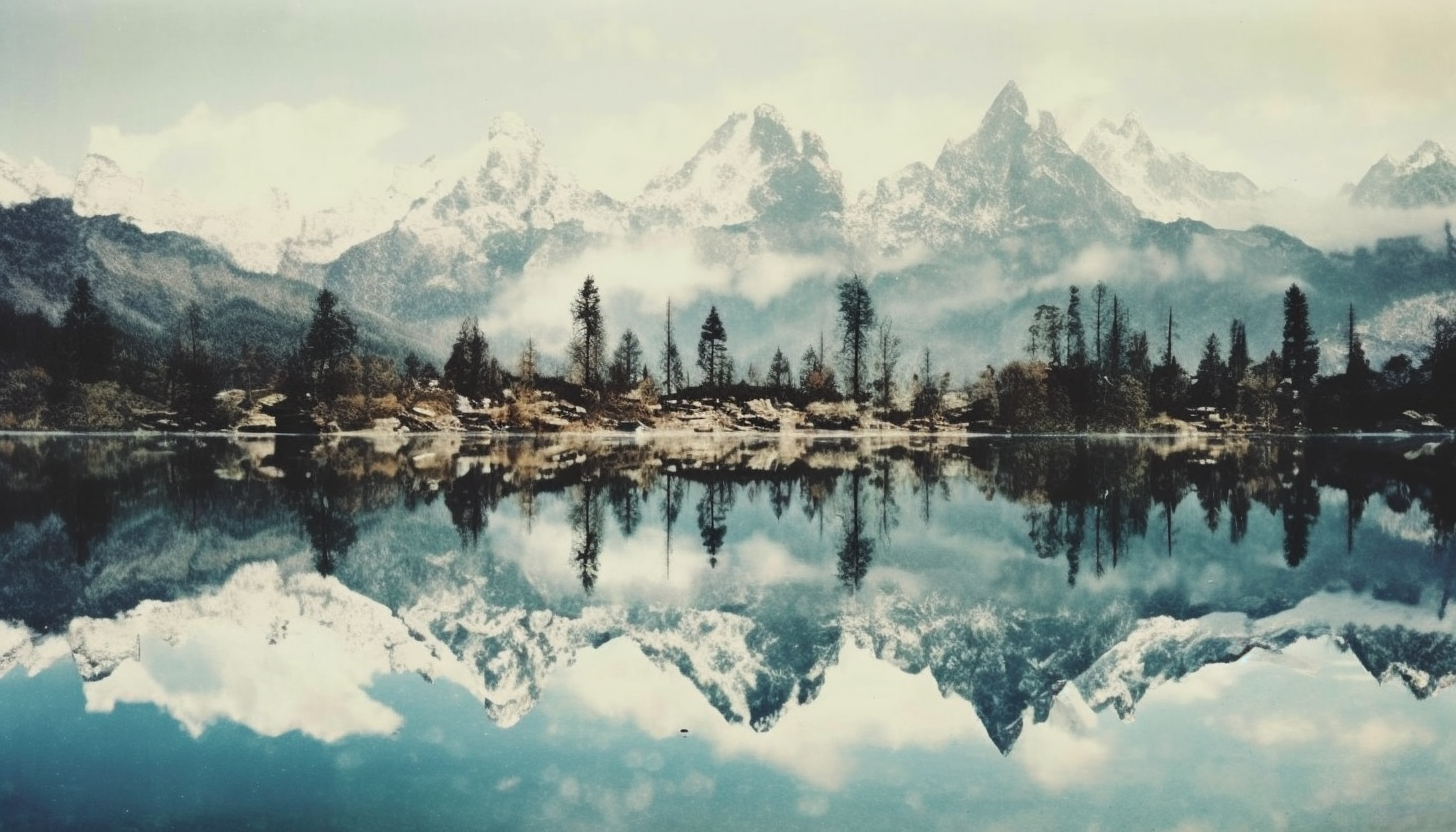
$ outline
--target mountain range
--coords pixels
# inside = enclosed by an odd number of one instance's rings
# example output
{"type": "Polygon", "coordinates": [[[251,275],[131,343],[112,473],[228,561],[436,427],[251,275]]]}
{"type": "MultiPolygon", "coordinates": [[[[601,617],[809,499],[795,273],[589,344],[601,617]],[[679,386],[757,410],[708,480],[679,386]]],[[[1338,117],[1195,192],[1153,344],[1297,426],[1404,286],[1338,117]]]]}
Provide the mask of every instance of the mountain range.
{"type": "MultiPolygon", "coordinates": [[[[54,224],[75,226],[106,218],[136,228],[133,268],[93,271],[104,298],[128,316],[164,327],[182,307],[175,296],[131,286],[140,273],[156,271],[152,241],[171,232],[218,250],[219,267],[238,274],[271,275],[301,287],[327,287],[412,343],[439,351],[463,316],[493,311],[500,326],[513,326],[503,303],[532,303],[561,274],[591,273],[604,252],[627,247],[637,258],[598,278],[609,297],[664,286],[633,273],[651,267],[654,252],[675,246],[692,252],[680,281],[689,304],[716,302],[740,322],[734,341],[755,358],[779,345],[794,353],[806,319],[833,326],[827,282],[855,270],[892,295],[886,311],[923,309],[926,297],[954,298],[915,320],[910,342],[1004,358],[1019,352],[1023,318],[1041,302],[1064,303],[1067,284],[1105,281],[1153,324],[1170,304],[1182,308],[1184,332],[1226,331],[1230,316],[1249,318],[1251,337],[1275,338],[1276,321],[1264,321],[1268,298],[1296,280],[1312,290],[1317,325],[1352,301],[1372,315],[1396,300],[1440,290],[1438,255],[1398,263],[1326,254],[1270,229],[1218,230],[1198,220],[1215,208],[1258,201],[1263,193],[1245,175],[1214,170],[1156,146],[1135,117],[1098,124],[1074,151],[1049,113],[1034,111],[1013,82],[996,96],[972,135],[948,142],[933,164],[914,162],[852,199],[818,135],[794,128],[770,105],[730,116],[689,160],[652,180],[626,203],[584,187],[548,161],[541,139],[518,117],[502,116],[467,158],[398,168],[389,187],[323,211],[302,211],[280,190],[263,206],[218,210],[153,187],[102,156],[88,156],[70,184],[39,161],[24,168],[0,156],[0,206],[0,235],[14,239],[4,274],[6,300],[53,315],[63,301],[64,281],[34,277],[57,269],[56,263],[23,254],[45,250],[36,199],[69,198],[73,220],[59,207],[42,211],[54,224]],[[1402,272],[1395,282],[1375,279],[1394,267],[1402,272]]],[[[1456,170],[1448,153],[1430,141],[1404,162],[1379,161],[1350,197],[1358,205],[1443,206],[1456,197],[1456,170]]],[[[657,304],[622,302],[610,307],[621,327],[655,329],[657,304]]],[[[1372,332],[1373,353],[1411,349],[1372,332]]],[[[521,324],[499,335],[507,342],[542,335],[521,324]]],[[[245,290],[217,284],[211,296],[221,303],[245,290]]],[[[297,313],[294,291],[276,310],[297,313]]]]}

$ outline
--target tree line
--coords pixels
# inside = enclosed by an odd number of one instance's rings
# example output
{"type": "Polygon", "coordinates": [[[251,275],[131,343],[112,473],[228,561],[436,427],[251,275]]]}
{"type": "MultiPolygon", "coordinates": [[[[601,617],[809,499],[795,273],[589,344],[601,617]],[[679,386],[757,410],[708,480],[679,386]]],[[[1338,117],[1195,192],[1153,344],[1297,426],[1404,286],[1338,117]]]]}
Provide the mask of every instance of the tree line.
{"type": "Polygon", "coordinates": [[[1428,345],[1416,356],[1394,355],[1376,370],[1367,359],[1352,303],[1343,329],[1344,371],[1320,374],[1320,346],[1310,322],[1308,296],[1295,284],[1284,293],[1282,341],[1261,358],[1251,349],[1244,320],[1232,319],[1226,332],[1208,333],[1197,365],[1191,372],[1178,361],[1176,309],[1166,309],[1156,333],[1132,328],[1128,304],[1101,282],[1084,298],[1079,286],[1070,285],[1064,305],[1041,304],[1027,326],[1024,357],[962,376],[964,384],[952,390],[951,374],[924,346],[905,367],[904,343],[889,317],[879,314],[865,280],[854,274],[835,285],[836,326],[828,341],[823,331],[800,352],[797,371],[781,346],[763,370],[751,363],[741,372],[730,348],[728,323],[714,304],[698,328],[694,363],[685,360],[672,301],[667,302],[655,356],[631,328],[609,343],[599,287],[589,274],[569,302],[571,335],[561,376],[544,375],[534,339],[527,341],[514,361],[502,362],[474,317],[463,320],[443,368],[411,352],[401,360],[361,348],[359,329],[336,295],[325,288],[316,297],[309,325],[291,347],[244,343],[233,358],[220,355],[211,345],[202,308],[190,305],[163,346],[143,344],[114,325],[85,278],[77,279],[59,325],[0,306],[6,364],[0,395],[0,427],[106,426],[112,411],[154,402],[173,416],[165,425],[185,429],[226,425],[260,395],[276,390],[314,414],[316,421],[354,429],[430,400],[449,410],[458,397],[473,406],[532,400],[541,389],[606,412],[622,400],[770,398],[803,407],[815,402],[840,402],[894,424],[916,420],[1016,431],[1112,431],[1145,429],[1168,417],[1271,430],[1314,429],[1366,430],[1396,424],[1405,410],[1456,420],[1456,319],[1436,318],[1428,345]],[[230,399],[218,395],[224,389],[242,391],[230,399]]]}

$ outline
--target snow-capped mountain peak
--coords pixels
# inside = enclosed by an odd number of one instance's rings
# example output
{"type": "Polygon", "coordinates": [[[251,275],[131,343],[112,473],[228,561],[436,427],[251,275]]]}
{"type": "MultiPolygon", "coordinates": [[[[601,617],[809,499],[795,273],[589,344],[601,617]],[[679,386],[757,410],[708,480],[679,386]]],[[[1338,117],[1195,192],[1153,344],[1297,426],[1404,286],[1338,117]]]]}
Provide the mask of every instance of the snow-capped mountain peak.
{"type": "Polygon", "coordinates": [[[1107,237],[1125,233],[1136,219],[1136,209],[1065,143],[1054,118],[1049,113],[1034,113],[1018,86],[1011,81],[1000,90],[971,136],[947,144],[932,168],[918,162],[885,179],[857,205],[853,222],[882,253],[897,254],[923,247],[945,252],[1030,228],[1054,226],[1078,236],[1107,237]]]}
{"type": "Polygon", "coordinates": [[[1173,221],[1183,217],[1202,218],[1216,205],[1250,200],[1260,195],[1257,186],[1241,173],[1211,170],[1182,153],[1170,153],[1153,144],[1136,113],[1129,113],[1119,127],[1108,120],[1101,121],[1091,130],[1078,151],[1110,183],[1134,202],[1145,216],[1164,221],[1173,221]]]}
{"type": "Polygon", "coordinates": [[[840,174],[830,164],[822,139],[812,132],[794,132],[777,109],[765,103],[751,112],[732,113],[699,150],[679,168],[652,179],[632,204],[632,222],[637,227],[647,229],[670,227],[715,228],[744,224],[764,217],[792,222],[810,221],[843,211],[843,194],[840,174]]]}
{"type": "Polygon", "coordinates": [[[63,176],[40,159],[33,159],[28,165],[22,166],[0,151],[0,206],[8,206],[41,198],[67,196],[71,190],[71,183],[63,176]]]}
{"type": "Polygon", "coordinates": [[[1398,160],[1387,154],[1374,164],[1356,186],[1351,195],[1352,204],[1377,207],[1413,208],[1425,206],[1443,206],[1456,204],[1456,155],[1434,140],[1426,140],[1406,159],[1398,160]]]}
{"type": "Polygon", "coordinates": [[[1014,81],[1008,81],[996,97],[984,115],[981,123],[982,129],[988,125],[1013,118],[1018,118],[1034,129],[1037,125],[1032,119],[1031,112],[1025,96],[1014,81]]]}

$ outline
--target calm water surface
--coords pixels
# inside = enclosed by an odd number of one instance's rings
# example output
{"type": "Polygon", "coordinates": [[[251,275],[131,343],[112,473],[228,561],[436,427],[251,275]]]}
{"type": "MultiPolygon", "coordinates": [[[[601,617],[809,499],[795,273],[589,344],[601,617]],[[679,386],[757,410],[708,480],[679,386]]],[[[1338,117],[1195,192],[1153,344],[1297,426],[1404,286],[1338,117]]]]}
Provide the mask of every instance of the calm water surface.
{"type": "Polygon", "coordinates": [[[1456,632],[1448,608],[1456,578],[1456,446],[1424,439],[1185,440],[1043,439],[478,439],[459,437],[359,440],[0,436],[0,829],[1149,829],[1456,829],[1456,695],[1456,632]]]}

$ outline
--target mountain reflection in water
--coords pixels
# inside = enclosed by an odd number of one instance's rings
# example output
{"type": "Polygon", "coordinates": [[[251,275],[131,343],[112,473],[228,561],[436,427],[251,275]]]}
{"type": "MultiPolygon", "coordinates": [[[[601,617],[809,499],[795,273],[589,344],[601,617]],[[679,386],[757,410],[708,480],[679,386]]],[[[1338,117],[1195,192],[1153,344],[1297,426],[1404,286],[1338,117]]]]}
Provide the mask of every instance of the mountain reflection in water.
{"type": "Polygon", "coordinates": [[[725,723],[765,732],[818,699],[828,675],[879,662],[928,681],[942,696],[967,701],[995,748],[1009,755],[1029,726],[1053,719],[1055,710],[1130,716],[1150,690],[1206,668],[1327,638],[1374,676],[1424,698],[1456,680],[1456,631],[1446,618],[1456,567],[1456,447],[1399,439],[797,438],[511,439],[435,436],[390,439],[50,437],[0,437],[0,621],[0,673],[74,658],[92,711],[143,700],[162,706],[196,736],[221,719],[270,736],[294,730],[322,740],[399,731],[401,717],[365,692],[379,675],[414,673],[459,684],[501,728],[521,723],[570,664],[615,642],[608,654],[679,674],[725,723]],[[167,657],[191,645],[228,655],[227,663],[209,661],[214,685],[307,683],[332,692],[333,706],[319,711],[303,689],[211,706],[175,695],[188,685],[142,659],[149,649],[167,657]]]}

